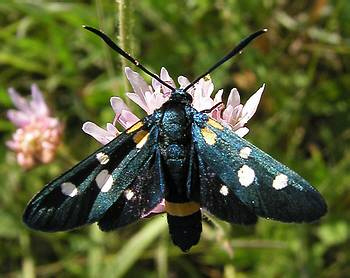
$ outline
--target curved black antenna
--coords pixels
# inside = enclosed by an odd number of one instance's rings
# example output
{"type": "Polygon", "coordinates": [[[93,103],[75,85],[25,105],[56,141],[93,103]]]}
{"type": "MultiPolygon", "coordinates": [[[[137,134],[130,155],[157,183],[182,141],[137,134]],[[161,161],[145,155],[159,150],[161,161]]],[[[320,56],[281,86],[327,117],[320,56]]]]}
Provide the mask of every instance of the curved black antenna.
{"type": "Polygon", "coordinates": [[[155,74],[151,72],[147,69],[135,59],[132,57],[118,46],[105,34],[103,32],[96,29],[92,27],[83,25],[83,29],[84,28],[94,33],[104,40],[107,45],[115,51],[117,52],[136,66],[149,75],[154,78],[162,84],[173,91],[176,89],[174,88],[162,80],[155,74]]]}
{"type": "Polygon", "coordinates": [[[210,68],[203,74],[198,77],[192,82],[184,88],[185,92],[199,81],[199,80],[207,75],[213,71],[218,67],[234,56],[238,53],[240,53],[244,47],[245,47],[253,40],[264,33],[267,32],[267,29],[262,29],[250,35],[239,43],[236,47],[219,61],[210,68]]]}

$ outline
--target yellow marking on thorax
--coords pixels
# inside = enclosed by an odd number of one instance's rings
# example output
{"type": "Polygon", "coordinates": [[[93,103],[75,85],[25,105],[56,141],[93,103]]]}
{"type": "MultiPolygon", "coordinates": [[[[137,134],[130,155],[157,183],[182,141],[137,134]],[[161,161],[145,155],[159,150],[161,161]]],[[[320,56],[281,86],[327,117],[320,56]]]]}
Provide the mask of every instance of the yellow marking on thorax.
{"type": "Polygon", "coordinates": [[[133,139],[136,144],[137,144],[136,147],[138,149],[142,148],[145,143],[146,143],[149,136],[149,133],[147,132],[142,132],[143,136],[142,138],[142,135],[139,135],[138,137],[139,132],[140,134],[141,132],[140,130],[138,133],[134,135],[133,139]],[[140,141],[137,141],[138,140],[140,141]]]}
{"type": "Polygon", "coordinates": [[[141,130],[137,132],[133,137],[133,141],[137,144],[149,133],[145,130],[141,130]]]}
{"type": "Polygon", "coordinates": [[[215,144],[217,135],[207,127],[205,127],[201,129],[201,133],[203,136],[207,144],[211,145],[215,144]]]}
{"type": "Polygon", "coordinates": [[[173,216],[178,216],[182,217],[190,215],[200,210],[200,206],[198,203],[191,201],[192,202],[181,203],[177,203],[165,201],[165,211],[169,214],[173,216]]]}
{"type": "Polygon", "coordinates": [[[129,134],[137,130],[143,126],[143,123],[140,121],[138,122],[131,127],[125,132],[128,134],[129,134]]]}
{"type": "Polygon", "coordinates": [[[225,128],[218,122],[210,118],[209,117],[208,124],[215,128],[222,130],[225,128]]]}

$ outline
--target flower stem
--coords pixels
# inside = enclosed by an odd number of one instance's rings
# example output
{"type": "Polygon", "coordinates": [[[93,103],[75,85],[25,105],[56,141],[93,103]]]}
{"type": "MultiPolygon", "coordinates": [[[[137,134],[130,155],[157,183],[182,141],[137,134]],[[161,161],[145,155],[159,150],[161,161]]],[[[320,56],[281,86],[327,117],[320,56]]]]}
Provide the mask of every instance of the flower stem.
{"type": "Polygon", "coordinates": [[[25,278],[34,278],[35,276],[35,266],[33,258],[30,249],[30,237],[27,233],[23,233],[19,236],[19,240],[22,252],[23,257],[22,262],[22,277],[25,278]]]}
{"type": "MultiPolygon", "coordinates": [[[[133,0],[117,0],[119,16],[118,20],[119,34],[119,43],[121,48],[130,54],[132,51],[132,25],[133,17],[132,19],[133,11],[133,0]]],[[[125,91],[129,91],[129,83],[124,73],[123,75],[123,82],[125,91]]],[[[122,58],[122,66],[123,70],[127,66],[129,62],[122,58]]]]}
{"type": "Polygon", "coordinates": [[[89,277],[98,277],[101,270],[102,260],[104,255],[104,251],[102,246],[104,237],[101,231],[99,230],[97,225],[92,225],[89,230],[90,238],[92,241],[92,245],[89,249],[88,254],[88,269],[89,277]]]}

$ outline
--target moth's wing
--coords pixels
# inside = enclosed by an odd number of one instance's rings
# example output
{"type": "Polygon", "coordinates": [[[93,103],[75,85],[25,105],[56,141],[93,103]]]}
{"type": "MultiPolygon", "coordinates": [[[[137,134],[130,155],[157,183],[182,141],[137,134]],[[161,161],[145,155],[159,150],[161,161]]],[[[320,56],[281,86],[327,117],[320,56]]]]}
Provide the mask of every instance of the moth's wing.
{"type": "MultiPolygon", "coordinates": [[[[297,174],[264,152],[240,137],[214,120],[199,112],[194,118],[194,122],[192,126],[192,134],[197,153],[210,172],[215,174],[218,178],[228,189],[227,199],[232,193],[253,213],[259,216],[273,219],[285,222],[310,222],[318,219],[326,213],[327,209],[326,203],[320,193],[301,177],[297,174]]],[[[221,186],[215,189],[220,192],[221,186]]]]}
{"type": "Polygon", "coordinates": [[[188,195],[191,200],[198,202],[203,210],[225,221],[236,224],[246,224],[244,225],[255,224],[257,221],[257,216],[235,196],[235,194],[225,185],[223,183],[214,171],[212,171],[195,150],[195,144],[192,143],[189,167],[189,176],[187,180],[188,195]]]}
{"type": "Polygon", "coordinates": [[[203,161],[201,157],[198,157],[200,178],[200,206],[211,214],[225,221],[236,224],[242,224],[246,225],[255,224],[257,221],[257,217],[252,210],[242,203],[235,195],[230,188],[223,184],[219,178],[203,161]]]}
{"type": "Polygon", "coordinates": [[[150,213],[153,208],[160,204],[164,197],[164,192],[165,186],[160,152],[158,148],[156,148],[154,153],[142,166],[138,171],[138,174],[129,186],[115,203],[110,207],[99,221],[98,224],[101,230],[107,231],[124,226],[144,217],[150,213]]]}
{"type": "Polygon", "coordinates": [[[118,199],[125,189],[131,185],[134,180],[139,174],[138,172],[153,155],[158,138],[158,127],[148,119],[137,123],[106,145],[48,184],[30,201],[25,210],[23,217],[23,221],[31,228],[44,231],[61,231],[71,229],[100,220],[106,212],[118,199]]]}

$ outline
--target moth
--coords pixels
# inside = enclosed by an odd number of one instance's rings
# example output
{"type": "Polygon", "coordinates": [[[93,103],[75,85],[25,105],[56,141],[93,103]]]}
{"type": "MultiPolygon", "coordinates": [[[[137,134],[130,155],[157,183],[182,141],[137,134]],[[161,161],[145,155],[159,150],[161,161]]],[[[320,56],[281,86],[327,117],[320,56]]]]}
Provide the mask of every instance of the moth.
{"type": "Polygon", "coordinates": [[[174,244],[186,251],[198,243],[202,229],[202,210],[230,223],[247,225],[256,223],[258,216],[285,222],[312,222],[324,215],[327,210],[326,204],[319,192],[300,176],[220,123],[208,116],[210,110],[198,111],[191,106],[192,98],[187,91],[202,78],[238,53],[253,40],[264,33],[266,29],[255,32],[243,40],[230,52],[203,74],[186,87],[181,89],[174,88],[148,70],[127,53],[120,48],[104,33],[91,27],[83,27],[102,38],[110,47],[172,91],[170,99],[152,114],[142,119],[109,143],[90,155],[75,166],[48,184],[30,201],[25,210],[23,220],[32,229],[49,232],[65,231],[96,222],[101,230],[108,231],[127,225],[145,216],[164,199],[170,236],[174,244]]]}

